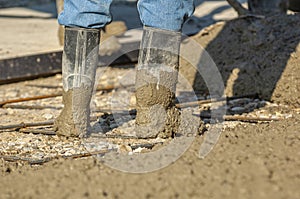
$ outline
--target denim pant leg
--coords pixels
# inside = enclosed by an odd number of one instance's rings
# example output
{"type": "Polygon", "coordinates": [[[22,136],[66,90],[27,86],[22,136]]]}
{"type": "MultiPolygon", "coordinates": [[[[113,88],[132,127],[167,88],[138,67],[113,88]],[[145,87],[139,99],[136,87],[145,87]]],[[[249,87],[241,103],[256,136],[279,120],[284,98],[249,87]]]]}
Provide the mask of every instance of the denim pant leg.
{"type": "Polygon", "coordinates": [[[138,0],[138,9],[142,23],[146,26],[168,30],[175,31],[181,31],[183,23],[193,14],[194,10],[194,4],[193,0],[138,0]]]}
{"type": "Polygon", "coordinates": [[[64,9],[59,16],[58,19],[59,24],[71,27],[94,28],[101,28],[105,26],[106,24],[111,22],[112,18],[109,10],[112,0],[65,0],[64,3],[64,9]]]}

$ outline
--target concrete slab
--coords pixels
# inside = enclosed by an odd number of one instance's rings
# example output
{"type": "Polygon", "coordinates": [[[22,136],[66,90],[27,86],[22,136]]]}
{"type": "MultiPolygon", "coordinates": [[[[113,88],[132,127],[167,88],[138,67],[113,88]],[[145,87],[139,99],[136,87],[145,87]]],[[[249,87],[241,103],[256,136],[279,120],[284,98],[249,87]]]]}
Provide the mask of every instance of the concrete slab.
{"type": "MultiPolygon", "coordinates": [[[[57,30],[58,24],[56,19],[51,12],[40,11],[28,8],[20,7],[13,8],[0,9],[0,25],[1,29],[0,36],[0,59],[26,55],[36,53],[58,50],[62,48],[59,45],[57,35],[57,30]]],[[[52,8],[53,4],[43,5],[39,8],[47,7],[52,8]]]]}

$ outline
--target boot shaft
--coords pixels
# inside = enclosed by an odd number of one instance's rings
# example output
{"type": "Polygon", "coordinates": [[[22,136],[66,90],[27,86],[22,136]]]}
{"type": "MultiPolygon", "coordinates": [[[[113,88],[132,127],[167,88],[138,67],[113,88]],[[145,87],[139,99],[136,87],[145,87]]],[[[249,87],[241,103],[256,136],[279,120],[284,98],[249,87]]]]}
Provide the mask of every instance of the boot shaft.
{"type": "Polygon", "coordinates": [[[100,30],[96,29],[91,29],[75,28],[65,27],[65,38],[62,65],[63,81],[63,85],[64,91],[68,91],[69,89],[83,87],[89,87],[93,86],[95,78],[95,73],[98,61],[98,57],[100,37],[100,30]]]}
{"type": "Polygon", "coordinates": [[[179,65],[179,54],[181,38],[181,33],[177,32],[159,29],[148,27],[144,27],[143,36],[140,47],[140,49],[137,69],[136,86],[136,91],[141,87],[146,86],[150,84],[155,84],[158,89],[160,85],[174,93],[177,80],[179,65]]]}
{"type": "Polygon", "coordinates": [[[143,37],[142,39],[136,75],[136,105],[137,113],[136,117],[137,131],[138,136],[145,137],[155,137],[157,136],[166,138],[172,136],[177,131],[179,123],[179,112],[175,107],[175,93],[178,76],[179,62],[179,53],[181,37],[181,33],[147,27],[144,27],[143,37]]]}

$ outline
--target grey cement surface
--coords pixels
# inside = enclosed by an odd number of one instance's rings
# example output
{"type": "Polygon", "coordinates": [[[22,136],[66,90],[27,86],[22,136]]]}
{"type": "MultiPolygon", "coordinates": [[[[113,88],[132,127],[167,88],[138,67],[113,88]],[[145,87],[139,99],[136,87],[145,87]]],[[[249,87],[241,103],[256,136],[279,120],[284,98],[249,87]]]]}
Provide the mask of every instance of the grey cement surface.
{"type": "MultiPolygon", "coordinates": [[[[56,18],[57,16],[55,2],[46,0],[44,1],[38,1],[34,4],[32,3],[22,7],[12,7],[6,8],[0,7],[0,59],[4,59],[21,56],[35,54],[44,52],[61,50],[63,48],[59,45],[57,33],[58,25],[56,18]]],[[[195,0],[196,6],[197,6],[193,17],[186,23],[183,29],[183,33],[191,35],[196,33],[203,28],[216,22],[222,20],[228,20],[237,16],[234,10],[229,6],[225,0],[195,0]]],[[[120,2],[115,2],[111,8],[113,20],[124,20],[129,30],[142,27],[134,1],[120,2]]],[[[140,39],[140,31],[131,31],[131,39],[140,39]]]]}

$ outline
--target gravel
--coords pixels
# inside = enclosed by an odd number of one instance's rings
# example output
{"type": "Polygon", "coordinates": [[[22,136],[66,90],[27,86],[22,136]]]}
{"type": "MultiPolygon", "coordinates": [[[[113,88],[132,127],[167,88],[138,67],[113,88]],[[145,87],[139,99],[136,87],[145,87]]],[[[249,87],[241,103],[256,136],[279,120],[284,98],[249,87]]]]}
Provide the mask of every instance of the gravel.
{"type": "MultiPolygon", "coordinates": [[[[0,130],[0,157],[12,160],[27,160],[30,162],[47,160],[53,158],[78,156],[99,151],[117,151],[120,153],[126,153],[130,155],[134,153],[142,153],[150,151],[153,146],[169,141],[162,139],[147,139],[143,140],[135,139],[121,139],[122,136],[130,136],[130,132],[123,131],[134,124],[134,113],[127,110],[134,108],[135,101],[132,87],[129,86],[116,89],[110,92],[106,91],[101,91],[96,93],[92,101],[92,116],[98,119],[92,123],[93,128],[98,132],[94,135],[103,135],[104,132],[108,135],[122,135],[118,138],[102,138],[92,137],[88,139],[70,138],[59,137],[55,135],[49,135],[26,133],[20,133],[17,129],[0,130]],[[119,104],[112,106],[112,102],[118,100],[117,96],[121,97],[119,104]],[[118,109],[112,116],[109,112],[110,108],[118,109]],[[124,98],[127,94],[130,98],[124,98]],[[108,112],[105,113],[104,108],[108,112]]],[[[25,102],[15,103],[19,105],[53,107],[41,109],[0,108],[0,125],[6,125],[26,122],[27,123],[52,120],[57,117],[62,107],[61,101],[61,97],[52,98],[25,102]]],[[[230,100],[225,107],[228,114],[236,116],[281,119],[292,117],[292,115],[289,107],[257,99],[245,98],[230,100]]],[[[57,76],[12,84],[4,85],[0,85],[0,93],[2,101],[18,98],[56,93],[60,91],[61,74],[57,76]],[[47,85],[52,87],[47,88],[33,85],[47,85]]],[[[129,71],[134,72],[133,68],[128,69],[116,68],[106,68],[105,72],[98,81],[100,86],[116,85],[120,85],[120,77],[129,71]]],[[[195,96],[189,92],[178,92],[180,101],[194,100],[195,96]]],[[[222,129],[233,128],[243,122],[237,121],[225,121],[222,129]]],[[[204,111],[209,112],[210,108],[210,104],[206,104],[198,108],[194,108],[194,113],[199,114],[204,111]]],[[[208,129],[210,125],[210,118],[203,119],[205,124],[204,129],[208,129]]],[[[31,129],[46,130],[51,129],[51,127],[36,127],[31,129]]],[[[196,96],[204,101],[209,96],[196,96]]]]}

